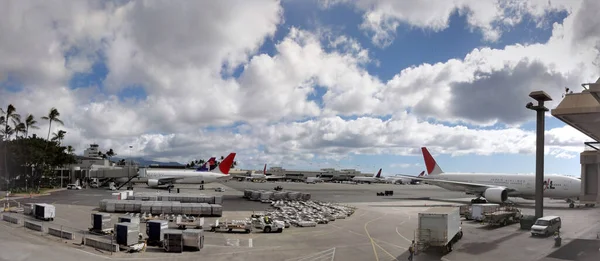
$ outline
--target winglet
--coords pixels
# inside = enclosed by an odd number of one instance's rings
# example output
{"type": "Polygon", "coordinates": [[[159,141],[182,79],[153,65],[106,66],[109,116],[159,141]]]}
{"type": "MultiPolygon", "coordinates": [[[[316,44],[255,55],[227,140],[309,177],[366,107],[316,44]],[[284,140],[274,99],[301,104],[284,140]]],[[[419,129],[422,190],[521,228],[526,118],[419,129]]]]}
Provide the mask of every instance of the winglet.
{"type": "Polygon", "coordinates": [[[381,168],[380,168],[376,176],[374,177],[379,178],[380,178],[382,170],[381,168]]]}
{"type": "Polygon", "coordinates": [[[218,166],[215,170],[214,172],[217,173],[228,175],[231,168],[233,164],[236,153],[230,153],[218,166]]]}
{"type": "Polygon", "coordinates": [[[429,152],[426,147],[421,148],[425,163],[428,174],[429,175],[435,175],[442,174],[443,172],[432,156],[429,152]]]}

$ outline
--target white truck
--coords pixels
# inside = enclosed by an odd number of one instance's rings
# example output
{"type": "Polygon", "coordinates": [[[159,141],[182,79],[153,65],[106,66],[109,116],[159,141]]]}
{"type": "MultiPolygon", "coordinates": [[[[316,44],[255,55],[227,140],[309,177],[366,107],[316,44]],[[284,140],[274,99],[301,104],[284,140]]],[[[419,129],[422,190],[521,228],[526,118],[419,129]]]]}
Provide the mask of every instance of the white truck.
{"type": "Polygon", "coordinates": [[[467,215],[467,220],[471,220],[482,221],[485,217],[486,214],[495,212],[500,208],[500,204],[488,203],[484,203],[482,204],[472,204],[471,209],[471,214],[469,218],[467,215]]]}
{"type": "Polygon", "coordinates": [[[434,207],[418,214],[418,227],[416,233],[416,243],[418,251],[424,251],[429,248],[433,247],[441,249],[444,254],[452,251],[452,246],[462,238],[463,234],[461,224],[459,207],[434,207]]]}

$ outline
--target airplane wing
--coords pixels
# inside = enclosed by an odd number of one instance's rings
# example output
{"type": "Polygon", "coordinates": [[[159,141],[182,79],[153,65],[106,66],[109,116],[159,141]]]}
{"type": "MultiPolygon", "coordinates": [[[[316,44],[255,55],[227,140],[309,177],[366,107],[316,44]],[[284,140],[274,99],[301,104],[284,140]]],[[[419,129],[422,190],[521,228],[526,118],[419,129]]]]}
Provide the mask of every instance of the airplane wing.
{"type": "Polygon", "coordinates": [[[160,185],[161,184],[172,184],[177,180],[185,178],[183,177],[165,177],[163,178],[159,178],[157,179],[160,185]]]}
{"type": "Polygon", "coordinates": [[[486,189],[491,188],[503,188],[507,190],[507,192],[514,192],[517,190],[500,186],[484,184],[467,182],[455,181],[443,180],[431,178],[422,178],[405,175],[402,176],[424,182],[428,184],[434,185],[446,188],[446,187],[451,188],[455,188],[464,190],[468,192],[477,193],[483,193],[486,189]]]}

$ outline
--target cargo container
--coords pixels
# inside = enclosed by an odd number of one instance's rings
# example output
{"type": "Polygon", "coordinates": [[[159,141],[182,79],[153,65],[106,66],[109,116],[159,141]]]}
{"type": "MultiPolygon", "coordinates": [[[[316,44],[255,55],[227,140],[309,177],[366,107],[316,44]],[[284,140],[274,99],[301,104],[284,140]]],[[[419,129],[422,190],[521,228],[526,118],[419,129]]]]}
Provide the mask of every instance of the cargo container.
{"type": "Polygon", "coordinates": [[[140,224],[140,219],[139,217],[125,216],[122,216],[118,217],[118,223],[127,223],[140,224]]]}
{"type": "Polygon", "coordinates": [[[149,220],[146,225],[146,233],[148,237],[147,241],[149,245],[154,245],[161,244],[164,238],[163,234],[164,230],[168,229],[168,221],[166,220],[149,220]]]}
{"type": "Polygon", "coordinates": [[[462,231],[459,211],[459,207],[437,207],[435,208],[430,208],[427,210],[418,214],[418,227],[416,232],[417,246],[421,251],[423,251],[430,247],[435,247],[441,249],[443,253],[446,253],[452,251],[452,245],[462,238],[463,233],[462,231]]]}
{"type": "Polygon", "coordinates": [[[471,214],[470,219],[478,221],[482,221],[487,213],[492,213],[498,210],[500,206],[498,205],[500,204],[488,203],[485,203],[481,204],[472,204],[471,209],[471,214]]]}
{"type": "Polygon", "coordinates": [[[203,248],[204,244],[204,236],[203,232],[205,232],[201,229],[187,229],[182,232],[183,242],[184,249],[185,248],[189,248],[194,250],[198,250],[198,251],[203,248]]]}
{"type": "Polygon", "coordinates": [[[164,239],[163,240],[163,247],[166,252],[174,252],[179,253],[183,252],[183,231],[179,230],[171,229],[164,229],[163,232],[164,239]]]}
{"type": "Polygon", "coordinates": [[[111,215],[107,213],[92,213],[91,216],[91,222],[92,228],[90,229],[91,231],[102,232],[107,232],[111,230],[112,229],[111,224],[111,215]]]}
{"type": "Polygon", "coordinates": [[[44,203],[36,203],[34,209],[34,214],[37,219],[45,220],[48,221],[52,221],[55,217],[55,207],[52,205],[44,203]]]}
{"type": "Polygon", "coordinates": [[[139,228],[139,224],[129,223],[116,223],[114,228],[116,239],[117,244],[121,245],[130,246],[138,243],[140,238],[139,228]]]}

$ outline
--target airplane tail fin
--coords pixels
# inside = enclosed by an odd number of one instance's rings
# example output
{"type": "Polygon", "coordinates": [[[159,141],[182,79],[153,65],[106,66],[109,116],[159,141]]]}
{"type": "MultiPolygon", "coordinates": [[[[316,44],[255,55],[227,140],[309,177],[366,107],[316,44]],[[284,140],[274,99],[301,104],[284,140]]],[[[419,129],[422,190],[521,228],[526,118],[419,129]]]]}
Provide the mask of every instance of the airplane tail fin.
{"type": "Polygon", "coordinates": [[[215,157],[211,157],[211,158],[198,168],[197,167],[197,171],[209,171],[215,168],[212,167],[213,165],[214,167],[216,158],[215,157]]]}
{"type": "Polygon", "coordinates": [[[441,174],[444,172],[442,170],[436,162],[435,160],[429,152],[426,147],[421,148],[425,163],[428,174],[429,175],[436,175],[441,174]]]}
{"type": "Polygon", "coordinates": [[[236,153],[231,153],[226,157],[225,157],[218,166],[218,167],[215,168],[213,172],[216,173],[218,173],[228,175],[230,170],[233,165],[234,159],[236,155],[236,153]]]}
{"type": "Polygon", "coordinates": [[[267,164],[264,165],[263,174],[266,175],[267,164]]]}
{"type": "Polygon", "coordinates": [[[419,177],[423,177],[425,173],[425,171],[423,171],[417,176],[419,177]]]}
{"type": "Polygon", "coordinates": [[[380,168],[376,176],[374,177],[379,178],[380,178],[382,170],[381,168],[380,168]]]}

